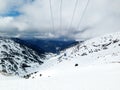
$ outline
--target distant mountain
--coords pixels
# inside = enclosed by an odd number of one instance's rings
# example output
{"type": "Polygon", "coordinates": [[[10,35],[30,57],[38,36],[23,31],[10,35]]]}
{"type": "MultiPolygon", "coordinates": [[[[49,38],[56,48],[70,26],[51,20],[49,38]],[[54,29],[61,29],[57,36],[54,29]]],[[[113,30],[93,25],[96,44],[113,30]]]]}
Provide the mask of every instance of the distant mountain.
{"type": "Polygon", "coordinates": [[[30,38],[12,38],[15,42],[20,43],[30,48],[31,48],[39,53],[43,54],[48,53],[55,53],[55,54],[60,52],[60,51],[70,47],[79,43],[78,41],[72,40],[66,40],[68,41],[53,39],[44,39],[30,38]]]}
{"type": "Polygon", "coordinates": [[[28,41],[28,39],[24,39],[26,40],[19,38],[11,38],[14,42],[15,40],[15,42],[28,47],[29,48],[33,49],[34,50],[41,56],[43,55],[43,57],[45,53],[44,48],[43,50],[40,46],[38,47],[37,48],[38,43],[34,44],[32,41],[28,41]]]}

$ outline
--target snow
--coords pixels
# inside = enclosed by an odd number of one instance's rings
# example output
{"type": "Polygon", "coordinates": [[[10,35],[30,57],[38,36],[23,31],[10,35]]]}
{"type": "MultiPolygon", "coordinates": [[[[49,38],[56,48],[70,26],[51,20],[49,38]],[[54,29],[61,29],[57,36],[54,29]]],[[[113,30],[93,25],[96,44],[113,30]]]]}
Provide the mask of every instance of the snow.
{"type": "Polygon", "coordinates": [[[0,90],[120,90],[120,45],[119,47],[120,41],[120,33],[116,33],[114,34],[108,35],[90,40],[87,41],[83,43],[70,48],[61,52],[60,55],[56,55],[50,59],[44,62],[44,64],[40,65],[39,72],[36,73],[32,75],[31,76],[29,79],[24,79],[19,77],[7,76],[0,75],[0,90]],[[103,45],[106,45],[107,49],[104,50],[103,47],[104,49],[103,45]],[[82,53],[86,53],[88,54],[84,56],[80,56],[83,54],[82,53]],[[92,50],[94,52],[90,53],[88,52],[92,50]],[[99,49],[99,51],[94,51],[97,49],[99,49]],[[118,41],[114,43],[115,40],[117,40],[118,41]],[[75,65],[78,64],[77,66],[75,65]]]}
{"type": "Polygon", "coordinates": [[[46,74],[50,75],[54,75],[53,76],[47,77],[36,77],[36,79],[27,79],[29,80],[22,79],[0,80],[0,89],[3,90],[120,90],[120,84],[119,86],[120,80],[120,65],[116,63],[117,64],[105,64],[93,66],[83,67],[72,67],[68,69],[64,68],[66,67],[61,66],[55,67],[57,68],[52,68],[51,71],[47,72],[45,71],[46,74]]]}

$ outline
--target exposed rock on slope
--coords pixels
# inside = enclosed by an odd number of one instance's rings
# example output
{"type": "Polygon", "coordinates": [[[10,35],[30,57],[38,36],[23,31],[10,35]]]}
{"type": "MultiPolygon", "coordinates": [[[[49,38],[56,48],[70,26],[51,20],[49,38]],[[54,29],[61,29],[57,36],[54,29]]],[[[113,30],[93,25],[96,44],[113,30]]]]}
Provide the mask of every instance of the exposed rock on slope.
{"type": "Polygon", "coordinates": [[[44,59],[46,58],[42,56],[41,56],[36,52],[29,48],[25,46],[15,42],[11,39],[5,38],[0,38],[0,71],[5,74],[8,75],[19,75],[21,76],[26,75],[26,74],[31,72],[42,64],[44,59]]]}

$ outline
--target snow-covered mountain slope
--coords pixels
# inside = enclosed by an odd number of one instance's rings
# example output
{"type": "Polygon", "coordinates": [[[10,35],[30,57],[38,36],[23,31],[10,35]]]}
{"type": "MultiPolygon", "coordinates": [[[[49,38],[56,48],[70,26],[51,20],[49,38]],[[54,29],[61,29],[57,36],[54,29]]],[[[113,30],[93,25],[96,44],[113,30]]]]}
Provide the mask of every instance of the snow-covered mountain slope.
{"type": "Polygon", "coordinates": [[[94,39],[86,41],[83,43],[72,47],[61,52],[60,55],[54,57],[43,63],[45,64],[40,65],[39,69],[41,69],[36,74],[32,74],[30,78],[28,80],[14,77],[7,77],[0,75],[0,89],[3,90],[29,90],[120,90],[120,62],[120,53],[119,55],[120,49],[120,45],[119,47],[120,41],[120,33],[114,33],[116,34],[107,35],[94,39]],[[87,54],[82,54],[85,53],[87,54]]]}
{"type": "Polygon", "coordinates": [[[120,61],[119,56],[120,58],[120,34],[119,32],[117,33],[111,34],[100,37],[86,41],[70,48],[64,51],[63,50],[60,56],[59,55],[58,61],[60,62],[64,60],[70,60],[77,59],[81,60],[81,58],[86,57],[88,57],[97,61],[104,62],[114,62],[112,63],[116,62],[117,59],[118,63],[120,61]]]}
{"type": "Polygon", "coordinates": [[[31,49],[26,47],[27,46],[22,45],[18,43],[17,43],[11,39],[7,38],[4,38],[0,37],[0,73],[7,75],[17,75],[22,76],[27,74],[28,73],[34,72],[32,71],[37,68],[42,64],[44,59],[46,59],[42,56],[39,56],[38,53],[37,53],[31,49]]]}
{"type": "Polygon", "coordinates": [[[111,34],[100,37],[86,41],[82,43],[76,45],[61,52],[60,55],[57,56],[52,58],[46,62],[42,65],[40,66],[40,70],[37,74],[33,75],[31,75],[31,77],[38,76],[44,72],[45,70],[49,71],[52,69],[50,68],[55,68],[59,66],[63,66],[64,67],[60,69],[63,70],[65,68],[67,68],[69,71],[69,68],[74,67],[72,68],[77,67],[82,67],[94,65],[101,64],[116,63],[120,63],[120,33],[113,33],[115,34],[111,34]]]}

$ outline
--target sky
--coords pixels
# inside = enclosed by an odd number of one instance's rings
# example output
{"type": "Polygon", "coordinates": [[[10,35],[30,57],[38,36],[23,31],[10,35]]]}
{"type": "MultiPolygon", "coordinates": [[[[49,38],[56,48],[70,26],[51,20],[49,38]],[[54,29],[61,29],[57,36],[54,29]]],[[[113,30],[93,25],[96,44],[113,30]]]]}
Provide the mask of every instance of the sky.
{"type": "Polygon", "coordinates": [[[85,9],[88,0],[78,0],[77,6],[76,7],[74,16],[72,22],[72,17],[75,6],[75,4],[76,0],[63,0],[62,3],[61,13],[60,12],[60,8],[61,0],[51,0],[51,4],[53,20],[53,23],[52,25],[52,23],[49,0],[0,0],[0,34],[1,36],[20,37],[27,37],[46,38],[63,38],[76,39],[78,40],[91,38],[109,33],[118,32],[120,31],[120,4],[120,0],[89,0],[88,6],[87,7],[85,11],[85,9]],[[54,29],[53,26],[54,23],[54,29]],[[80,24],[78,23],[81,22],[80,24]],[[61,18],[60,17],[61,14],[61,18]]]}

